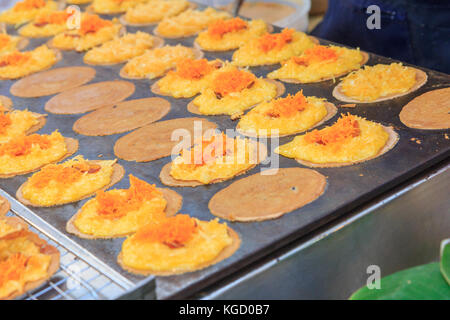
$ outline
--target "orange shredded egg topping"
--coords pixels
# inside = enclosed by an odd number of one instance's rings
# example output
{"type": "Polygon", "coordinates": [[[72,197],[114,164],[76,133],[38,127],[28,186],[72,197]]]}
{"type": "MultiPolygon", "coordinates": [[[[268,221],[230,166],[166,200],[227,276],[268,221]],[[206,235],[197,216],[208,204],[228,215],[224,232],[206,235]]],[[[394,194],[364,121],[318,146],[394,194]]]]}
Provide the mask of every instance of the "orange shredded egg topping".
{"type": "Polygon", "coordinates": [[[22,276],[26,268],[29,258],[21,253],[15,253],[4,260],[0,262],[0,287],[4,285],[7,281],[19,281],[22,276]]]}
{"type": "Polygon", "coordinates": [[[59,182],[62,184],[69,185],[77,181],[82,177],[83,173],[79,170],[73,167],[65,167],[58,165],[50,164],[41,169],[41,170],[30,178],[29,182],[32,187],[38,188],[42,188],[48,185],[50,181],[54,180],[59,182]]]}
{"type": "Polygon", "coordinates": [[[8,142],[0,145],[0,156],[8,155],[13,157],[17,157],[26,155],[30,153],[33,145],[38,145],[40,149],[44,150],[50,148],[51,144],[50,140],[47,136],[43,136],[38,134],[31,134],[33,135],[15,137],[8,142]]]}
{"type": "Polygon", "coordinates": [[[10,36],[6,34],[0,34],[0,49],[4,47],[9,44],[10,40],[10,36]]]}
{"type": "Polygon", "coordinates": [[[260,49],[264,52],[266,52],[270,51],[274,49],[278,49],[278,50],[282,48],[293,40],[293,36],[294,30],[292,29],[286,28],[284,29],[283,29],[281,33],[275,34],[266,34],[259,38],[259,45],[260,49]]]}
{"type": "Polygon", "coordinates": [[[129,176],[130,182],[130,188],[126,190],[126,193],[120,195],[110,192],[98,191],[96,199],[97,201],[97,211],[99,215],[111,219],[117,219],[124,216],[131,211],[138,210],[143,201],[148,201],[156,197],[162,197],[162,192],[157,189],[155,185],[152,185],[142,180],[141,180],[130,174],[129,176]]]}
{"type": "Polygon", "coordinates": [[[178,60],[176,74],[183,78],[197,80],[202,78],[206,75],[210,73],[214,70],[214,67],[209,64],[207,59],[194,60],[187,58],[183,58],[178,60]]]}
{"type": "Polygon", "coordinates": [[[21,52],[12,52],[14,53],[7,54],[0,57],[0,67],[11,66],[16,66],[21,65],[31,59],[31,53],[27,52],[23,53],[21,52]]]}
{"type": "Polygon", "coordinates": [[[356,117],[352,115],[348,114],[343,116],[333,125],[325,128],[321,130],[316,129],[304,135],[305,140],[309,143],[315,143],[323,145],[342,143],[349,139],[360,135],[361,131],[360,130],[358,121],[356,117]]]}
{"type": "Polygon", "coordinates": [[[166,218],[160,222],[153,222],[141,228],[135,235],[135,239],[140,242],[153,242],[162,243],[173,249],[183,247],[192,237],[197,230],[197,225],[196,220],[184,214],[179,214],[175,216],[166,218]]]}
{"type": "Polygon", "coordinates": [[[304,110],[307,105],[307,101],[301,90],[293,96],[289,94],[286,98],[280,98],[275,100],[272,109],[266,113],[269,116],[275,118],[284,117],[288,118],[289,117],[295,116],[296,113],[304,110]]]}
{"type": "Polygon", "coordinates": [[[23,11],[41,8],[44,7],[45,7],[46,3],[45,0],[25,0],[21,2],[20,2],[15,5],[13,10],[16,11],[23,11]]]}
{"type": "Polygon", "coordinates": [[[49,24],[56,24],[60,25],[66,23],[67,19],[72,15],[72,13],[62,12],[52,12],[47,14],[38,16],[35,21],[34,25],[37,26],[43,26],[49,24]]]}
{"type": "Polygon", "coordinates": [[[208,28],[208,33],[211,37],[216,39],[220,39],[227,33],[229,33],[239,31],[247,28],[248,25],[247,22],[238,17],[233,19],[225,20],[218,20],[210,24],[208,28]]]}
{"type": "Polygon", "coordinates": [[[9,127],[12,123],[12,121],[10,115],[7,113],[0,113],[0,134],[5,134],[7,127],[9,127]]]}
{"type": "Polygon", "coordinates": [[[81,23],[80,30],[79,30],[82,35],[85,35],[89,33],[94,33],[101,29],[105,27],[109,27],[113,25],[114,24],[110,21],[102,19],[97,15],[86,14],[84,18],[81,23]]]}
{"type": "Polygon", "coordinates": [[[214,92],[221,97],[236,92],[240,92],[246,88],[250,88],[254,84],[256,77],[251,73],[236,69],[229,71],[221,72],[213,81],[214,92]]]}
{"type": "Polygon", "coordinates": [[[227,141],[226,136],[223,132],[219,135],[214,135],[208,139],[202,136],[201,141],[189,150],[182,150],[182,157],[185,159],[184,164],[190,166],[202,166],[218,157],[225,156],[228,152],[226,147],[227,141]]]}
{"type": "Polygon", "coordinates": [[[30,186],[37,188],[42,188],[48,185],[50,181],[58,181],[58,183],[65,185],[70,185],[77,181],[85,174],[92,174],[98,172],[101,168],[101,166],[96,164],[91,164],[87,162],[83,161],[79,161],[71,166],[67,167],[60,165],[54,164],[50,164],[44,167],[37,173],[32,176],[29,180],[30,186]]]}
{"type": "Polygon", "coordinates": [[[305,50],[304,54],[300,57],[292,57],[293,61],[297,64],[306,66],[313,62],[322,62],[326,61],[328,62],[332,62],[337,60],[338,56],[335,50],[326,46],[316,45],[313,47],[305,50]]]}

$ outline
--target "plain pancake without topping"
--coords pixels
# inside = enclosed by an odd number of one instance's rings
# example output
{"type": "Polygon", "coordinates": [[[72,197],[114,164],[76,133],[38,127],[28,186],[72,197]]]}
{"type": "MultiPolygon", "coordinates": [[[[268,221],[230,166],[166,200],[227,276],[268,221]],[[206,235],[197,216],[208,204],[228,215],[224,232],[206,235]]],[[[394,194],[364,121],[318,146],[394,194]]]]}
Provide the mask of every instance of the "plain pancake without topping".
{"type": "Polygon", "coordinates": [[[95,77],[96,73],[95,69],[88,67],[76,66],[78,67],[64,67],[41,72],[25,77],[13,84],[10,89],[11,94],[19,97],[28,98],[52,95],[70,89],[80,86],[90,81],[95,77]]]}
{"type": "Polygon", "coordinates": [[[110,135],[129,131],[157,121],[166,115],[170,110],[170,104],[167,100],[160,98],[152,97],[140,99],[124,101],[113,106],[109,106],[98,109],[82,117],[74,123],[73,130],[78,133],[89,136],[97,136],[110,135]]]}
{"type": "Polygon", "coordinates": [[[135,87],[133,83],[127,81],[117,80],[112,81],[107,81],[90,84],[68,90],[61,93],[51,98],[45,105],[45,110],[52,113],[59,114],[78,114],[88,112],[102,107],[115,105],[117,103],[125,99],[134,93],[135,87]]]}
{"type": "Polygon", "coordinates": [[[427,92],[415,98],[405,105],[399,115],[401,122],[410,128],[431,130],[436,129],[450,129],[450,88],[444,88],[427,92]]]}
{"type": "Polygon", "coordinates": [[[323,194],[327,183],[325,176],[312,169],[300,168],[283,168],[267,170],[263,173],[255,174],[237,181],[215,194],[211,199],[208,206],[212,214],[226,220],[246,222],[259,221],[278,218],[284,214],[300,208],[313,201],[323,194]]]}

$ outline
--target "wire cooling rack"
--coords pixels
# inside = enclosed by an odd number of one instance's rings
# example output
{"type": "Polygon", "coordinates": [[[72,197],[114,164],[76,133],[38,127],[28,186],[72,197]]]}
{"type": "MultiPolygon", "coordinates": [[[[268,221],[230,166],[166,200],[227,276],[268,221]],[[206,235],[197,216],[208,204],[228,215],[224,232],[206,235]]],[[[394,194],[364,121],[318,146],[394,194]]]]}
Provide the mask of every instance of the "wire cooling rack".
{"type": "MultiPolygon", "coordinates": [[[[37,234],[60,251],[60,268],[47,282],[38,288],[23,295],[18,299],[33,300],[89,300],[114,299],[120,296],[126,292],[128,288],[115,281],[101,272],[59,243],[30,224],[30,230],[37,234]]],[[[7,216],[19,216],[12,212],[8,212],[7,216]]]]}

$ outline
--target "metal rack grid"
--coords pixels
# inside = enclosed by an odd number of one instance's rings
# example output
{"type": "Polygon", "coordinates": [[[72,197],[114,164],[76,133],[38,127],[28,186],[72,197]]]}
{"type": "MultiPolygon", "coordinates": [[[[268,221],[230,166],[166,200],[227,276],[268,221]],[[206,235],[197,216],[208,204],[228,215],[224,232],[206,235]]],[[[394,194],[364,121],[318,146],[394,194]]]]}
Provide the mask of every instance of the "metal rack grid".
{"type": "MultiPolygon", "coordinates": [[[[47,282],[38,288],[20,297],[25,300],[73,300],[77,299],[86,300],[113,299],[125,293],[127,289],[102,273],[62,245],[30,224],[30,230],[37,234],[60,251],[60,268],[47,282]]],[[[6,216],[19,216],[10,211],[6,216]]]]}

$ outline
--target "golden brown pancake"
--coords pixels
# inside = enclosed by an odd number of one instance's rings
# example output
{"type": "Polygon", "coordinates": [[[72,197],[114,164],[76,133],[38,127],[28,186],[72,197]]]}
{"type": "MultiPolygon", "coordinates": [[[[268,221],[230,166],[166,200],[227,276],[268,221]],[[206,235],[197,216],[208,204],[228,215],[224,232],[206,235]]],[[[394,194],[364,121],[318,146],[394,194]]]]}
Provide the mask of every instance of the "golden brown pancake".
{"type": "MultiPolygon", "coordinates": [[[[167,202],[165,211],[167,217],[173,216],[180,210],[182,206],[183,197],[176,192],[170,189],[166,188],[159,188],[167,202]]],[[[81,208],[75,215],[71,217],[66,226],[66,231],[79,237],[85,239],[114,238],[112,237],[101,237],[83,233],[77,228],[74,222],[79,214],[81,214],[81,208]]],[[[123,237],[129,234],[123,234],[125,235],[114,236],[117,237],[123,237]]]]}
{"type": "MultiPolygon", "coordinates": [[[[56,161],[52,162],[51,163],[56,163],[61,161],[69,157],[75,153],[78,150],[79,144],[78,140],[73,138],[68,137],[64,137],[65,141],[67,150],[67,153],[61,158],[56,161]]],[[[22,175],[30,173],[38,170],[49,163],[46,164],[41,166],[33,169],[34,170],[28,171],[18,172],[10,174],[0,174],[0,178],[10,178],[18,175],[22,175]]]]}
{"type": "MultiPolygon", "coordinates": [[[[276,96],[273,98],[277,98],[283,95],[285,91],[285,88],[284,84],[279,81],[271,79],[264,79],[264,81],[272,83],[276,86],[276,96]]],[[[188,111],[194,114],[199,115],[205,115],[200,112],[200,111],[198,106],[194,104],[193,99],[192,101],[188,103],[187,108],[188,111]]],[[[234,120],[239,118],[242,114],[238,113],[240,114],[232,115],[231,114],[231,119],[234,120]]]]}
{"type": "Polygon", "coordinates": [[[187,129],[191,136],[193,144],[194,130],[194,122],[201,121],[202,127],[202,135],[206,130],[218,128],[216,124],[201,118],[179,118],[171,120],[162,121],[147,125],[124,136],[117,141],[114,147],[114,152],[116,156],[127,161],[146,162],[172,155],[172,150],[180,141],[171,141],[172,132],[177,129],[187,129]]]}
{"type": "Polygon", "coordinates": [[[92,80],[95,76],[96,72],[94,68],[77,66],[78,67],[64,67],[41,72],[23,78],[12,85],[10,89],[11,94],[19,97],[28,98],[46,96],[51,95],[70,89],[80,86],[92,80]]]}
{"type": "Polygon", "coordinates": [[[243,222],[258,221],[277,218],[284,214],[300,208],[313,201],[323,194],[327,183],[325,176],[314,170],[302,168],[282,168],[280,169],[273,169],[244,178],[233,183],[231,185],[215,194],[211,199],[208,206],[212,214],[224,219],[243,222]]]}
{"type": "Polygon", "coordinates": [[[0,237],[0,241],[2,240],[14,238],[21,234],[28,231],[29,230],[28,225],[24,220],[16,216],[6,216],[4,217],[0,217],[0,222],[6,223],[8,225],[16,229],[16,231],[8,232],[3,236],[0,237]]]}
{"type": "Polygon", "coordinates": [[[427,74],[423,71],[415,68],[409,67],[416,71],[416,81],[412,88],[407,91],[403,93],[393,94],[382,97],[372,101],[361,101],[347,96],[343,93],[341,89],[342,85],[342,81],[334,88],[332,93],[335,98],[341,101],[352,103],[374,103],[388,100],[396,98],[402,96],[406,95],[418,89],[426,83],[428,78],[427,74]]]}
{"type": "Polygon", "coordinates": [[[8,200],[1,196],[0,197],[0,218],[5,215],[5,214],[9,212],[10,208],[10,204],[8,200]]]}
{"type": "MultiPolygon", "coordinates": [[[[137,27],[142,27],[154,25],[156,25],[162,20],[152,22],[140,23],[135,23],[129,22],[127,21],[125,16],[127,14],[125,14],[121,16],[120,15],[119,21],[122,25],[126,26],[137,27]]],[[[184,11],[188,9],[196,9],[197,7],[198,6],[194,3],[189,3],[189,5],[184,11]]]]}
{"type": "Polygon", "coordinates": [[[147,98],[124,101],[114,106],[109,106],[98,109],[86,115],[79,119],[74,123],[73,130],[78,133],[89,136],[97,136],[110,135],[129,131],[157,121],[166,115],[170,110],[170,104],[167,100],[160,98],[153,97],[147,98]]]}
{"type": "MultiPolygon", "coordinates": [[[[179,187],[195,187],[205,185],[205,183],[199,181],[193,180],[181,180],[173,178],[170,173],[171,171],[172,161],[163,167],[160,173],[160,178],[162,183],[168,186],[179,187]]],[[[244,170],[237,173],[233,176],[229,178],[218,178],[207,184],[219,183],[228,180],[233,179],[237,176],[244,174],[255,167],[258,164],[263,161],[267,158],[267,147],[263,143],[259,143],[255,142],[257,143],[257,148],[253,157],[258,161],[244,170]]]]}
{"type": "Polygon", "coordinates": [[[37,118],[38,123],[27,130],[25,134],[28,135],[34,133],[38,131],[44,127],[46,123],[46,114],[43,114],[33,113],[37,118]]]}
{"type": "MultiPolygon", "coordinates": [[[[252,1],[242,3],[239,14],[244,17],[254,19],[262,19],[267,22],[272,24],[283,19],[288,17],[296,11],[295,7],[285,4],[273,2],[252,1]]],[[[221,8],[231,13],[232,11],[232,3],[231,3],[221,8]]]]}
{"type": "Polygon", "coordinates": [[[431,130],[440,129],[450,129],[450,88],[444,88],[427,92],[415,98],[405,105],[399,115],[401,122],[410,128],[431,130]]]}
{"type": "MultiPolygon", "coordinates": [[[[61,52],[57,49],[53,48],[47,48],[49,49],[53,52],[54,56],[54,61],[52,60],[53,61],[49,64],[48,62],[45,66],[41,64],[38,69],[34,68],[28,68],[24,72],[22,68],[22,71],[18,72],[16,68],[15,76],[9,75],[4,75],[3,72],[0,75],[0,80],[17,80],[24,77],[40,72],[47,70],[51,68],[61,60],[62,60],[63,56],[61,52]]],[[[44,50],[46,49],[42,48],[47,46],[43,45],[39,47],[27,52],[31,52],[33,55],[33,50],[35,55],[41,55],[35,52],[37,51],[44,50]]],[[[41,58],[40,62],[46,62],[44,61],[46,60],[41,58]]]]}
{"type": "MultiPolygon", "coordinates": [[[[21,291],[18,290],[5,297],[0,297],[0,299],[4,299],[9,300],[13,299],[27,292],[37,288],[43,284],[59,269],[60,263],[60,254],[58,250],[53,246],[49,244],[44,240],[34,233],[24,228],[26,235],[27,240],[31,241],[38,247],[41,254],[50,255],[51,259],[47,271],[47,277],[33,281],[31,281],[26,283],[21,291]]],[[[13,221],[12,219],[18,219],[14,217],[15,218],[6,218],[10,219],[11,223],[22,223],[24,222],[13,221]]]]}
{"type": "MultiPolygon", "coordinates": [[[[198,265],[195,270],[191,270],[188,272],[192,272],[198,270],[203,269],[207,267],[218,263],[223,260],[224,260],[234,254],[240,246],[241,241],[239,235],[232,229],[228,226],[228,234],[232,239],[232,244],[224,248],[214,260],[198,265]]],[[[117,259],[118,264],[125,270],[131,273],[141,275],[148,275],[167,276],[179,274],[183,273],[186,271],[170,272],[165,272],[150,270],[142,270],[129,267],[123,264],[122,257],[122,253],[120,253],[117,259]]]]}
{"type": "MultiPolygon", "coordinates": [[[[111,187],[122,179],[125,174],[125,169],[119,164],[115,163],[113,166],[113,174],[112,174],[110,183],[103,187],[101,190],[105,190],[111,187]]],[[[22,193],[22,189],[23,189],[27,182],[26,180],[19,188],[16,193],[16,198],[22,203],[28,206],[37,207],[43,207],[43,206],[32,203],[25,198],[24,197],[22,193]]],[[[72,201],[73,202],[79,201],[90,197],[98,191],[99,190],[95,190],[94,192],[87,195],[79,199],[72,201]]],[[[100,160],[90,160],[89,162],[94,164],[100,162],[100,160]]],[[[58,204],[54,206],[58,206],[63,204],[58,204]]]]}
{"type": "MultiPolygon", "coordinates": [[[[129,75],[126,70],[126,65],[120,69],[119,73],[120,77],[124,78],[125,79],[135,80],[148,78],[149,76],[150,75],[140,76],[129,75]]],[[[204,53],[200,50],[196,48],[188,48],[192,50],[194,60],[195,59],[201,59],[204,57],[204,53]]],[[[158,78],[163,76],[172,69],[170,67],[169,69],[165,69],[161,74],[156,76],[152,76],[151,79],[158,78]]],[[[166,47],[170,47],[170,45],[166,45],[166,46],[159,48],[160,47],[155,47],[155,49],[165,49],[166,47]]],[[[134,59],[139,59],[139,57],[135,57],[134,59]]],[[[133,60],[131,59],[130,59],[128,63],[131,63],[129,62],[133,60]]],[[[177,46],[179,46],[184,47],[179,44],[177,46]]]]}
{"type": "Polygon", "coordinates": [[[313,168],[336,167],[348,166],[367,161],[378,157],[386,153],[392,149],[397,143],[399,139],[399,134],[392,128],[394,127],[383,126],[384,130],[388,133],[389,137],[385,145],[377,154],[372,157],[366,158],[358,161],[348,162],[341,162],[315,163],[304,160],[295,160],[301,164],[313,168]]]}
{"type": "Polygon", "coordinates": [[[12,100],[8,97],[1,95],[0,96],[0,110],[2,109],[1,107],[8,110],[13,106],[12,100]]]}
{"type": "Polygon", "coordinates": [[[238,132],[243,135],[251,137],[281,137],[288,136],[310,130],[317,127],[321,125],[335,116],[337,112],[337,107],[333,104],[329,102],[325,102],[325,106],[327,110],[327,113],[325,117],[311,127],[306,130],[299,130],[299,131],[287,134],[280,135],[270,134],[264,134],[266,135],[256,133],[252,131],[246,131],[240,128],[239,123],[236,127],[237,132],[238,132]]]}
{"type": "MultiPolygon", "coordinates": [[[[352,70],[345,72],[329,77],[320,79],[316,81],[307,82],[310,83],[315,83],[330,80],[332,80],[345,75],[351,72],[352,70]]],[[[369,54],[363,51],[360,51],[361,55],[363,56],[363,60],[360,62],[360,66],[362,66],[367,63],[367,62],[369,59],[369,54]]],[[[285,79],[279,79],[282,81],[288,83],[302,84],[302,82],[296,79],[287,78],[285,79]]]]}
{"type": "Polygon", "coordinates": [[[51,98],[45,105],[45,110],[52,113],[59,114],[76,114],[88,112],[102,107],[114,105],[119,102],[125,99],[134,93],[135,87],[133,83],[127,81],[117,80],[112,81],[107,81],[90,84],[67,90],[51,98]]]}

